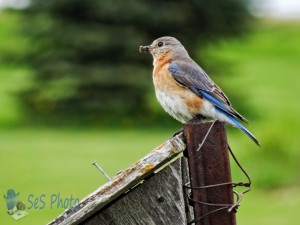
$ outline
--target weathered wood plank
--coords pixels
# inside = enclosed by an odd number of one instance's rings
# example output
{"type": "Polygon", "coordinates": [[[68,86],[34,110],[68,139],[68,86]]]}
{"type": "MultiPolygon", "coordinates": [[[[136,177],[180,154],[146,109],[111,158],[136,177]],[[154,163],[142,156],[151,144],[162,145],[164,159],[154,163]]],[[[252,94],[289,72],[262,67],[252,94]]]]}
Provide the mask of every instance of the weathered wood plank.
{"type": "Polygon", "coordinates": [[[177,135],[155,149],[139,161],[127,169],[123,171],[111,180],[81,201],[77,207],[73,209],[69,209],[61,215],[49,223],[47,225],[56,225],[60,224],[65,225],[74,224],[78,224],[91,215],[95,212],[104,207],[118,197],[131,188],[143,180],[147,176],[152,173],[157,169],[171,160],[179,154],[185,149],[185,144],[182,139],[182,135],[177,135]]]}
{"type": "Polygon", "coordinates": [[[143,224],[148,225],[166,224],[186,225],[187,221],[185,209],[185,200],[186,196],[184,196],[183,183],[187,178],[182,177],[188,174],[183,174],[183,166],[182,159],[178,159],[153,176],[152,176],[141,184],[130,191],[124,196],[110,204],[106,207],[90,217],[85,221],[80,224],[81,225],[130,225],[139,225],[143,224]]]}

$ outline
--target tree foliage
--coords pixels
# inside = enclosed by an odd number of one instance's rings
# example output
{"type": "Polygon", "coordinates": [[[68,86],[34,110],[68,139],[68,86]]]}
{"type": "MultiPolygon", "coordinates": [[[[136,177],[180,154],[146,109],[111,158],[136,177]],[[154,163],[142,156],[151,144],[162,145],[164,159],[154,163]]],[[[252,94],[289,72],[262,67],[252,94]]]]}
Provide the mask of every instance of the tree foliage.
{"type": "Polygon", "coordinates": [[[222,37],[241,33],[246,26],[249,16],[246,0],[170,0],[160,1],[130,0],[126,1],[120,0],[33,0],[31,6],[24,11],[24,33],[32,39],[31,49],[26,58],[27,63],[34,69],[35,73],[33,86],[19,94],[25,109],[33,115],[35,120],[69,122],[75,120],[96,123],[117,123],[130,124],[134,121],[141,122],[153,122],[163,114],[161,110],[157,110],[153,100],[151,73],[151,57],[140,55],[138,51],[139,45],[149,44],[157,37],[168,35],[177,37],[186,47],[192,56],[207,40],[216,40],[222,37]]]}

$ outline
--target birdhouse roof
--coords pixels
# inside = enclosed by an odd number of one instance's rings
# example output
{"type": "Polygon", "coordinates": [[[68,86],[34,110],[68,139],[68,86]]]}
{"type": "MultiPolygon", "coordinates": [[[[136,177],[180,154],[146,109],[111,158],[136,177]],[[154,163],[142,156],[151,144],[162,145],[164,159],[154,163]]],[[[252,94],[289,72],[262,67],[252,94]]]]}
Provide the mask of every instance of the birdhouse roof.
{"type": "Polygon", "coordinates": [[[86,197],[76,206],[66,211],[48,224],[49,225],[71,225],[78,224],[86,219],[93,214],[109,204],[132,188],[134,187],[155,171],[166,165],[168,165],[170,161],[180,154],[185,149],[185,145],[181,133],[163,143],[140,160],[125,170],[120,173],[105,184],[86,197]]]}

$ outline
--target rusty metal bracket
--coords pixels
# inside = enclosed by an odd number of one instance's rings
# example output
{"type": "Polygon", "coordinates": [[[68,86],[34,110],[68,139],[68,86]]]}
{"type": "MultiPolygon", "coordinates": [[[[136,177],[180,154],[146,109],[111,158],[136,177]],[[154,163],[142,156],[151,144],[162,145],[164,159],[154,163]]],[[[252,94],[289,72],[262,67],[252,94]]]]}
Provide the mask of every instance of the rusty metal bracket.
{"type": "Polygon", "coordinates": [[[235,214],[245,193],[250,191],[251,181],[250,177],[240,164],[227,143],[225,128],[223,123],[216,121],[212,123],[189,123],[184,126],[184,135],[186,139],[187,148],[185,154],[189,160],[190,182],[185,185],[184,186],[192,191],[188,197],[190,202],[194,208],[195,219],[188,224],[205,225],[235,225],[236,223],[235,214]],[[236,183],[231,181],[229,154],[230,153],[235,162],[246,176],[249,182],[240,182],[236,183]],[[240,193],[232,189],[239,186],[247,187],[248,188],[240,193]]]}
{"type": "Polygon", "coordinates": [[[217,187],[225,185],[231,185],[233,188],[238,187],[247,187],[247,189],[240,192],[240,193],[234,190],[233,191],[234,195],[236,196],[236,200],[234,204],[225,204],[211,203],[198,201],[192,198],[190,193],[188,196],[189,201],[191,205],[194,205],[195,203],[200,204],[217,207],[220,207],[207,213],[203,215],[199,218],[196,220],[191,221],[187,224],[189,225],[201,220],[207,216],[208,216],[214,213],[222,210],[226,210],[229,212],[234,211],[232,212],[237,212],[237,210],[243,197],[243,195],[251,190],[251,184],[252,182],[250,177],[246,170],[245,170],[237,159],[230,147],[229,145],[228,147],[228,151],[229,149],[230,154],[240,169],[248,179],[248,182],[230,182],[218,184],[202,186],[200,187],[191,187],[189,182],[184,185],[185,188],[199,190],[209,188],[217,187]]]}

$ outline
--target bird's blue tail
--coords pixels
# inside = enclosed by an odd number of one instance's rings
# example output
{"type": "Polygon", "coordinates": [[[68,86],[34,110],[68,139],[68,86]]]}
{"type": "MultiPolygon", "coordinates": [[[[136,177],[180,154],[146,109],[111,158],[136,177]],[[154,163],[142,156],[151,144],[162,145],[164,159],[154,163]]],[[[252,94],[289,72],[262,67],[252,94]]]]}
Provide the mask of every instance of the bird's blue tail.
{"type": "Polygon", "coordinates": [[[240,123],[233,117],[231,115],[227,115],[227,117],[231,120],[234,125],[242,131],[249,137],[259,146],[260,146],[260,143],[259,142],[250,131],[249,131],[240,123]]]}
{"type": "Polygon", "coordinates": [[[260,146],[260,144],[256,138],[239,122],[238,121],[236,118],[238,118],[244,121],[245,122],[247,122],[247,120],[240,115],[232,108],[228,105],[223,102],[221,102],[209,93],[205,91],[200,91],[204,98],[206,99],[214,105],[216,110],[224,115],[231,121],[232,125],[236,126],[238,128],[242,131],[248,136],[259,146],[260,146]]]}

